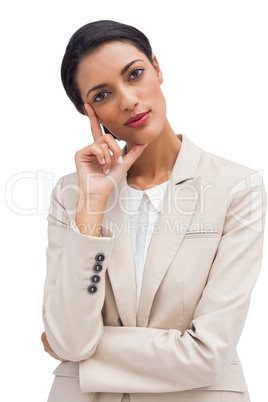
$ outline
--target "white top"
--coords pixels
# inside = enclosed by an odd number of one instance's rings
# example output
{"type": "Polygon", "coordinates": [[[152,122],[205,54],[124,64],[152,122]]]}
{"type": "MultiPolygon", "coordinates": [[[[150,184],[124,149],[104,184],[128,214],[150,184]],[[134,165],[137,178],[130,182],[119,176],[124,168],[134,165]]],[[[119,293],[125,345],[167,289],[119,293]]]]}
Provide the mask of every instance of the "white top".
{"type": "Polygon", "coordinates": [[[129,186],[128,185],[129,190],[130,228],[131,233],[136,274],[137,297],[136,300],[136,312],[138,311],[143,277],[144,267],[147,254],[148,248],[161,207],[168,184],[169,180],[149,189],[143,191],[135,189],[129,186]]]}

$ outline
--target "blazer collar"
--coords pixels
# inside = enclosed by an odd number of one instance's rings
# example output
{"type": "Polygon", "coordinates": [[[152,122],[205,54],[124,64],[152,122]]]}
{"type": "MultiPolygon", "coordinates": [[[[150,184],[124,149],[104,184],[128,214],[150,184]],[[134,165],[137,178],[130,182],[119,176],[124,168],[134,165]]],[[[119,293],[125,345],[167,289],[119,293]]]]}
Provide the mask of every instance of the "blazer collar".
{"type": "Polygon", "coordinates": [[[176,160],[172,172],[172,177],[174,184],[178,184],[186,180],[195,178],[197,170],[203,151],[199,147],[192,143],[186,135],[178,135],[182,142],[182,144],[176,160]]]}

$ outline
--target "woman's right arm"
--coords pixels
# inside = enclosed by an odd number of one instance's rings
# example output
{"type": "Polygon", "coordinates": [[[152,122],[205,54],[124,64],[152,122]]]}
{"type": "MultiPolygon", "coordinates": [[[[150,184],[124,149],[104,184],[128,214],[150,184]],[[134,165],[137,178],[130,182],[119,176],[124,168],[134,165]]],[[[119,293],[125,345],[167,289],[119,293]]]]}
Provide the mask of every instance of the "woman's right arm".
{"type": "Polygon", "coordinates": [[[109,263],[113,240],[113,233],[108,229],[102,226],[102,222],[106,204],[110,195],[126,172],[143,151],[146,145],[136,145],[120,161],[121,149],[111,135],[103,135],[94,112],[88,106],[87,111],[90,119],[94,143],[77,152],[75,156],[78,182],[78,198],[75,221],[79,231],[71,230],[63,196],[65,189],[64,178],[60,179],[53,190],[48,218],[47,277],[46,275],[43,306],[43,317],[46,335],[52,349],[62,360],[79,361],[90,357],[94,352],[103,332],[102,311],[105,294],[105,273],[109,263]],[[96,285],[92,280],[93,275],[98,275],[100,280],[96,285]],[[109,152],[113,151],[113,158],[109,152]],[[109,174],[104,173],[109,169],[109,174]]]}
{"type": "Polygon", "coordinates": [[[87,356],[91,356],[102,334],[103,329],[101,313],[105,291],[105,272],[108,265],[114,235],[107,228],[102,228],[103,237],[91,236],[84,236],[72,230],[69,223],[63,197],[65,185],[65,179],[61,178],[55,187],[52,194],[48,218],[48,245],[46,253],[47,257],[47,272],[44,291],[43,316],[45,330],[48,341],[54,352],[62,359],[74,361],[78,361],[87,356]],[[97,274],[100,278],[100,282],[96,286],[97,292],[89,293],[88,288],[92,283],[90,278],[94,275],[93,267],[97,262],[96,255],[103,255],[102,271],[97,274]]]}

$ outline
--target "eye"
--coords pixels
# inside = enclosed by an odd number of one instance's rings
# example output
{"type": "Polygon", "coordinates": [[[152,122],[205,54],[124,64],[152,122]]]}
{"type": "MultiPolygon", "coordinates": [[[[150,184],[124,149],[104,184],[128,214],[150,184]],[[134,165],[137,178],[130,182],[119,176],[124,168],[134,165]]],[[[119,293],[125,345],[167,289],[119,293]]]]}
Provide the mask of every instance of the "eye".
{"type": "Polygon", "coordinates": [[[143,74],[144,70],[145,69],[140,68],[136,68],[138,69],[135,69],[131,72],[130,77],[131,78],[132,76],[134,80],[135,79],[139,77],[143,74]]]}
{"type": "Polygon", "coordinates": [[[106,92],[102,92],[98,93],[94,98],[93,101],[96,102],[100,102],[102,101],[107,97],[108,93],[106,92]]]}

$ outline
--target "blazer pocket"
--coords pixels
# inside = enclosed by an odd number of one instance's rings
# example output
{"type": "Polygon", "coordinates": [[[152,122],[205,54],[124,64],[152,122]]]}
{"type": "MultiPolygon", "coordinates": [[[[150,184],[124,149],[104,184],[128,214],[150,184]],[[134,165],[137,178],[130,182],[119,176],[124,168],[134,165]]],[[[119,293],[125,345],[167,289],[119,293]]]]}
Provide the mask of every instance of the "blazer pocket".
{"type": "Polygon", "coordinates": [[[210,238],[219,237],[219,231],[215,229],[216,230],[206,230],[202,231],[198,230],[190,230],[185,233],[185,237],[186,239],[195,238],[210,238]]]}

